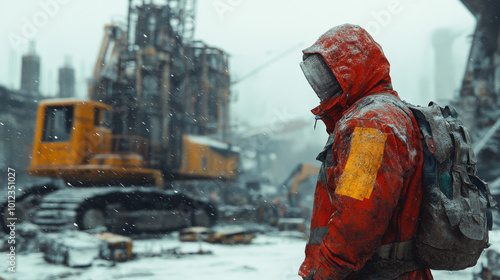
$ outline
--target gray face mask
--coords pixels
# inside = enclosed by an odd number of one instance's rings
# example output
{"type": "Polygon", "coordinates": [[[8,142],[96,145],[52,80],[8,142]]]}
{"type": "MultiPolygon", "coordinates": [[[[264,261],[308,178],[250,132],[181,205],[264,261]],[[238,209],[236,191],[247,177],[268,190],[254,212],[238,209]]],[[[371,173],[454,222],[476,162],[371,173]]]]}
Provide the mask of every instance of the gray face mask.
{"type": "Polygon", "coordinates": [[[313,54],[306,57],[303,62],[300,63],[300,66],[307,80],[319,98],[321,102],[323,102],[334,96],[342,94],[342,90],[337,80],[323,58],[320,54],[313,54]]]}

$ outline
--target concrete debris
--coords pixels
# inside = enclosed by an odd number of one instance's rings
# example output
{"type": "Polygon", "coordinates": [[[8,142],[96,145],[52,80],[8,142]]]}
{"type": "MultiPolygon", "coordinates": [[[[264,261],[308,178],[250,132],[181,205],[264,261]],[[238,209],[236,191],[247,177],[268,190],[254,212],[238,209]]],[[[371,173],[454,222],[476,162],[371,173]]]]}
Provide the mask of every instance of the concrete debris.
{"type": "Polygon", "coordinates": [[[203,241],[210,243],[214,243],[234,245],[241,244],[249,244],[255,237],[255,231],[243,229],[215,230],[203,227],[194,227],[183,230],[179,235],[179,240],[184,242],[188,242],[203,241]]]}
{"type": "Polygon", "coordinates": [[[92,265],[92,262],[100,256],[101,251],[106,250],[107,246],[106,242],[94,236],[84,232],[76,231],[69,231],[56,234],[48,234],[45,239],[45,248],[44,259],[48,262],[58,264],[63,264],[72,267],[87,267],[92,265]]]}
{"type": "Polygon", "coordinates": [[[132,258],[132,238],[126,237],[121,235],[105,232],[97,234],[93,235],[99,239],[103,240],[107,244],[107,248],[106,248],[100,252],[100,257],[106,260],[116,261],[121,262],[133,259],[132,258]]]}
{"type": "Polygon", "coordinates": [[[250,231],[231,230],[233,231],[217,232],[208,235],[204,241],[211,243],[216,243],[232,245],[241,244],[249,244],[255,237],[255,232],[250,231]]]}
{"type": "Polygon", "coordinates": [[[203,237],[206,237],[206,235],[214,233],[208,228],[206,227],[191,227],[181,231],[179,234],[179,240],[183,242],[195,242],[204,239],[203,237]]]}
{"type": "Polygon", "coordinates": [[[41,250],[40,246],[40,238],[41,232],[38,226],[28,222],[17,225],[16,228],[15,235],[6,235],[1,237],[0,251],[7,251],[9,247],[14,245],[17,253],[29,252],[33,252],[41,250]]]}
{"type": "Polygon", "coordinates": [[[304,233],[306,230],[306,223],[305,219],[301,218],[280,218],[278,221],[278,227],[280,231],[298,231],[304,233]]]}

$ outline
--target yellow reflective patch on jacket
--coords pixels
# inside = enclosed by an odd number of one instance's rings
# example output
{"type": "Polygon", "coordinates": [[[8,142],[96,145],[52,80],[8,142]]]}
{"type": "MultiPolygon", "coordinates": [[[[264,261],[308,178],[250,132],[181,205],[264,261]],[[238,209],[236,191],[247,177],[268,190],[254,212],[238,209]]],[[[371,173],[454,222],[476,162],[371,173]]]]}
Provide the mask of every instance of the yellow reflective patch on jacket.
{"type": "Polygon", "coordinates": [[[356,127],[354,131],[348,159],[346,165],[337,185],[335,192],[336,194],[350,197],[359,200],[370,198],[376,179],[377,174],[382,162],[387,134],[382,132],[378,129],[372,128],[356,127]]]}

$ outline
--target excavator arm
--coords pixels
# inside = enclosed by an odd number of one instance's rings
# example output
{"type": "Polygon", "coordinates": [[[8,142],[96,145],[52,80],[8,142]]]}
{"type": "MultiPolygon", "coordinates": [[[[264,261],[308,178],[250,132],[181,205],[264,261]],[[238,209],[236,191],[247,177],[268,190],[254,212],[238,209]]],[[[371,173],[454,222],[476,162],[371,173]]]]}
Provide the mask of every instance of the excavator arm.
{"type": "Polygon", "coordinates": [[[287,195],[287,199],[290,206],[295,207],[300,207],[301,202],[300,197],[301,191],[299,190],[301,183],[307,179],[311,176],[316,176],[319,172],[319,167],[311,164],[303,163],[297,166],[297,167],[292,173],[285,181],[283,184],[285,186],[290,186],[287,195]]]}

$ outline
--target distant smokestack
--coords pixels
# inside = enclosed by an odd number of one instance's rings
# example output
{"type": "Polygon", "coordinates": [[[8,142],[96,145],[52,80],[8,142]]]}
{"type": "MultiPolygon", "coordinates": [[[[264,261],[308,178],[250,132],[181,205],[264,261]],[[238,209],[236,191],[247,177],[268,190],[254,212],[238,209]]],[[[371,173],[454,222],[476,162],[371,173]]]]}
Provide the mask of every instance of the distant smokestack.
{"type": "Polygon", "coordinates": [[[458,31],[444,28],[435,30],[432,35],[432,41],[435,57],[434,56],[435,69],[434,82],[435,90],[433,98],[440,98],[451,99],[458,88],[459,84],[455,77],[455,65],[453,57],[452,46],[454,42],[461,33],[458,31]]]}
{"type": "Polygon", "coordinates": [[[40,59],[37,55],[35,49],[35,42],[30,40],[28,53],[22,57],[21,84],[21,90],[26,91],[30,93],[35,95],[39,95],[40,67],[40,59]]]}
{"type": "Polygon", "coordinates": [[[74,97],[75,95],[75,72],[73,67],[72,66],[71,59],[70,55],[65,57],[65,62],[63,67],[59,68],[59,75],[58,79],[59,87],[59,97],[74,97]]]}

